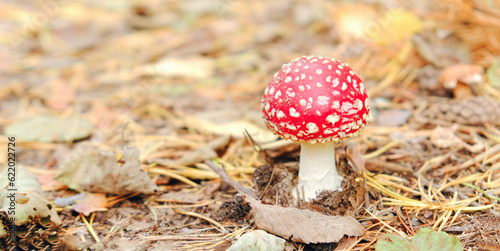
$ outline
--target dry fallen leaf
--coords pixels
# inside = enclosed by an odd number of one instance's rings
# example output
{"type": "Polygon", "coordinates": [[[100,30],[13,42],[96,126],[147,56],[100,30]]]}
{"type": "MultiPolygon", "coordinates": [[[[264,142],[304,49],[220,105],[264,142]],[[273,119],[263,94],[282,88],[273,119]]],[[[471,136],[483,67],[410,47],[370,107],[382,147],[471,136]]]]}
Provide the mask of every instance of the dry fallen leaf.
{"type": "Polygon", "coordinates": [[[90,122],[84,119],[78,118],[55,117],[55,116],[40,115],[38,116],[31,117],[17,121],[4,128],[4,133],[7,135],[19,135],[22,140],[27,141],[52,142],[68,142],[81,139],[87,137],[91,134],[94,127],[90,122]]]}
{"type": "MultiPolygon", "coordinates": [[[[0,188],[9,188],[10,184],[14,184],[15,191],[10,191],[6,189],[0,192],[0,212],[8,212],[10,206],[11,198],[15,198],[16,208],[14,223],[19,226],[30,221],[30,220],[44,218],[48,216],[51,221],[60,226],[61,221],[54,207],[46,198],[36,176],[32,172],[20,165],[13,169],[15,169],[16,178],[13,183],[9,181],[9,177],[13,177],[8,173],[12,173],[12,168],[2,168],[0,175],[0,188]]],[[[9,216],[8,221],[13,220],[9,216]]]]}
{"type": "Polygon", "coordinates": [[[107,202],[106,195],[102,193],[86,193],[84,199],[78,203],[72,206],[74,211],[84,214],[85,216],[89,216],[91,212],[100,211],[107,211],[107,202]]]}
{"type": "Polygon", "coordinates": [[[103,151],[93,146],[88,147],[79,147],[75,149],[68,159],[62,165],[62,169],[56,174],[56,179],[64,183],[69,187],[76,190],[83,191],[101,193],[109,193],[119,195],[124,195],[138,192],[144,194],[149,194],[153,193],[158,189],[156,185],[146,173],[141,169],[141,165],[139,161],[139,151],[133,147],[125,147],[118,154],[112,151],[103,151]],[[118,160],[117,155],[121,157],[118,160]]]}
{"type": "Polygon", "coordinates": [[[443,70],[438,79],[443,85],[446,89],[452,89],[456,87],[458,81],[468,84],[477,84],[483,82],[483,76],[484,70],[481,66],[477,65],[452,65],[443,70]]]}
{"type": "Polygon", "coordinates": [[[382,12],[382,16],[379,16],[378,22],[375,26],[371,28],[367,28],[367,33],[369,37],[379,44],[384,45],[392,44],[399,41],[404,41],[410,38],[415,34],[420,32],[423,26],[421,21],[419,17],[414,14],[413,12],[401,9],[395,9],[382,12]]]}
{"type": "Polygon", "coordinates": [[[21,165],[13,167],[8,167],[5,164],[5,168],[0,168],[0,187],[3,189],[0,192],[0,250],[35,250],[33,249],[53,250],[58,241],[48,243],[44,240],[57,240],[57,236],[61,231],[61,221],[54,206],[48,201],[35,175],[21,165]],[[15,177],[11,175],[15,173],[15,177]]]}
{"type": "Polygon", "coordinates": [[[249,202],[253,209],[255,223],[257,227],[271,233],[296,242],[309,243],[327,243],[338,242],[344,235],[351,236],[362,236],[365,231],[363,226],[355,219],[349,216],[330,216],[309,210],[294,208],[288,208],[271,205],[265,205],[254,199],[250,196],[246,196],[246,200],[249,202]]]}

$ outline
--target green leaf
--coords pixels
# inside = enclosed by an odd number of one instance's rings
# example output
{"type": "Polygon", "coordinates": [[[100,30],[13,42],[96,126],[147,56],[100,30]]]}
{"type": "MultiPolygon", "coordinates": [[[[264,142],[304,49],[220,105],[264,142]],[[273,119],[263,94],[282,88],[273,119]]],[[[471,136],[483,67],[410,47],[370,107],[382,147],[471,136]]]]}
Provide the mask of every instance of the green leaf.
{"type": "Polygon", "coordinates": [[[424,228],[419,230],[417,234],[415,234],[411,240],[400,236],[395,234],[386,234],[381,238],[377,242],[375,249],[377,251],[400,251],[404,250],[413,251],[462,251],[463,249],[460,242],[458,238],[452,235],[442,232],[435,232],[428,228],[424,228]]]}
{"type": "Polygon", "coordinates": [[[268,233],[262,230],[253,230],[255,231],[250,231],[242,235],[232,246],[227,249],[227,251],[258,251],[262,250],[271,251],[280,251],[284,250],[285,240],[281,238],[268,233]]]}
{"type": "Polygon", "coordinates": [[[500,57],[496,57],[493,61],[490,67],[488,68],[486,73],[489,81],[491,85],[497,88],[500,88],[500,57]]]}
{"type": "Polygon", "coordinates": [[[93,127],[92,123],[84,119],[70,118],[62,118],[51,116],[42,115],[21,120],[7,126],[4,130],[4,134],[18,136],[21,140],[26,141],[53,142],[69,142],[87,137],[91,134],[93,127]]]}

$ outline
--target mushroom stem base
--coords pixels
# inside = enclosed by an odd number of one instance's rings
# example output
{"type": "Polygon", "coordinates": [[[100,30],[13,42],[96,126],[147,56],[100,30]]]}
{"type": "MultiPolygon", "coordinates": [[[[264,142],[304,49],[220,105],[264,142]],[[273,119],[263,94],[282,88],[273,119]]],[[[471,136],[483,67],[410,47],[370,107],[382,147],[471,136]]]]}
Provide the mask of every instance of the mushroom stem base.
{"type": "Polygon", "coordinates": [[[341,186],[343,178],[338,175],[335,156],[335,144],[331,142],[329,143],[318,143],[314,144],[306,143],[301,143],[301,150],[299,172],[299,180],[296,189],[300,195],[294,194],[297,197],[303,198],[304,200],[309,201],[315,198],[317,194],[325,190],[335,191],[336,190],[341,190],[341,186]]]}

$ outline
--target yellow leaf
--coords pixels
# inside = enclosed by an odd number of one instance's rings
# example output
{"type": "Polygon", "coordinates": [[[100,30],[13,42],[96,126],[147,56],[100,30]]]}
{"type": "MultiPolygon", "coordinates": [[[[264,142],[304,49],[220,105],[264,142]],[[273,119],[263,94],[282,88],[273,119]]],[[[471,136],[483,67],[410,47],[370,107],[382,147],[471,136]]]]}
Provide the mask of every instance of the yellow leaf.
{"type": "Polygon", "coordinates": [[[391,10],[381,14],[376,23],[367,28],[366,32],[368,37],[378,44],[385,45],[403,41],[408,39],[416,33],[420,32],[422,29],[422,22],[416,15],[409,11],[405,10],[391,10]]]}

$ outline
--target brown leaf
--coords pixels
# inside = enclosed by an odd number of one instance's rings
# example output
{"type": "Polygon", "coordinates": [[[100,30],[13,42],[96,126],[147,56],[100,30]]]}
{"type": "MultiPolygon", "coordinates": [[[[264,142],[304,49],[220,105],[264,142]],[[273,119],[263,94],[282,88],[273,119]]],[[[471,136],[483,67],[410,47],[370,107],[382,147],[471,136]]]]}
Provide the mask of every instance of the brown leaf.
{"type": "Polygon", "coordinates": [[[103,151],[93,146],[88,147],[79,147],[75,149],[67,161],[63,163],[63,167],[57,174],[56,179],[64,183],[69,187],[76,190],[83,191],[101,193],[109,193],[119,195],[124,195],[138,192],[144,194],[149,194],[153,193],[158,189],[156,185],[142,169],[139,159],[139,151],[133,147],[124,147],[121,152],[117,153],[112,151],[103,151]],[[118,160],[117,156],[121,157],[118,160]]]}
{"type": "Polygon", "coordinates": [[[255,223],[257,227],[271,233],[296,242],[309,243],[327,243],[338,242],[344,235],[351,236],[362,236],[365,232],[364,228],[357,220],[352,217],[346,216],[330,216],[321,214],[321,213],[308,210],[303,210],[295,208],[288,208],[277,206],[263,204],[249,196],[246,196],[246,200],[252,205],[253,209],[255,223]]]}
{"type": "Polygon", "coordinates": [[[441,82],[445,88],[454,89],[457,85],[458,80],[463,83],[470,84],[477,84],[482,82],[483,80],[482,74],[484,73],[484,69],[478,65],[452,65],[443,70],[439,78],[439,82],[441,82]]]}
{"type": "Polygon", "coordinates": [[[106,195],[101,193],[87,193],[82,201],[74,205],[73,208],[75,211],[84,214],[85,216],[89,216],[91,212],[100,211],[107,211],[107,202],[106,195]]]}

